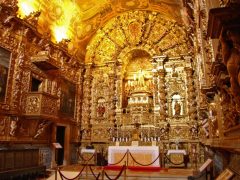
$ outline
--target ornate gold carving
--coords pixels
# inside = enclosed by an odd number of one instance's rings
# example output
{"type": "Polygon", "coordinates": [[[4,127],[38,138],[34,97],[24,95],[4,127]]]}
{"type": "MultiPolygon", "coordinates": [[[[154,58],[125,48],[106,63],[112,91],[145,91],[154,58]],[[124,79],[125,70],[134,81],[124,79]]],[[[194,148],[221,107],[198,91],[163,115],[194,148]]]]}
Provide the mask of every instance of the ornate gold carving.
{"type": "Polygon", "coordinates": [[[6,135],[5,134],[6,130],[5,132],[6,128],[6,123],[8,122],[5,122],[9,119],[8,118],[6,115],[5,117],[1,117],[0,124],[0,133],[1,137],[2,135],[6,135]]]}
{"type": "Polygon", "coordinates": [[[10,136],[15,136],[16,134],[16,130],[17,132],[19,118],[15,116],[11,116],[10,119],[10,131],[9,132],[10,136]]]}
{"type": "Polygon", "coordinates": [[[113,57],[117,57],[126,45],[131,44],[137,47],[140,46],[149,46],[157,52],[172,56],[176,56],[180,54],[185,54],[189,53],[189,49],[190,47],[188,41],[187,34],[183,28],[179,26],[176,22],[164,19],[160,14],[156,13],[152,13],[141,11],[134,11],[125,13],[109,21],[107,25],[100,31],[98,31],[96,35],[88,46],[87,50],[94,49],[96,50],[88,53],[87,51],[86,62],[95,62],[99,64],[103,63],[105,61],[110,61],[113,57]],[[148,34],[156,34],[158,38],[156,41],[156,37],[148,34]],[[159,29],[166,29],[166,31],[159,32],[159,29]],[[118,43],[118,39],[121,39],[120,44],[118,43]],[[116,37],[116,31],[119,32],[116,37]],[[175,44],[172,44],[174,38],[175,44]],[[130,34],[134,32],[134,36],[130,34]],[[146,21],[147,25],[145,26],[146,21]],[[108,44],[108,46],[105,45],[108,44]]]}
{"type": "Polygon", "coordinates": [[[240,104],[240,98],[239,94],[240,90],[240,74],[239,70],[240,66],[240,34],[238,30],[239,29],[231,29],[221,33],[220,39],[222,47],[222,51],[223,61],[225,65],[227,68],[228,73],[230,77],[231,88],[230,86],[231,92],[229,92],[233,95],[237,103],[237,110],[240,112],[240,107],[238,104],[240,104]]]}
{"type": "Polygon", "coordinates": [[[82,123],[85,124],[89,124],[90,122],[90,116],[91,110],[90,112],[91,102],[91,95],[92,81],[92,77],[91,72],[92,74],[91,65],[86,67],[86,71],[84,76],[83,89],[83,97],[82,114],[82,123]]]}
{"type": "Polygon", "coordinates": [[[43,93],[30,93],[27,95],[26,102],[26,116],[37,116],[41,117],[42,116],[46,117],[55,118],[57,117],[57,106],[56,108],[57,101],[57,97],[43,93]]]}
{"type": "Polygon", "coordinates": [[[165,69],[164,71],[163,69],[158,71],[159,81],[159,94],[160,98],[159,96],[160,102],[160,121],[166,121],[167,116],[166,109],[167,111],[166,102],[167,102],[166,99],[167,95],[166,91],[165,78],[165,69]]]}
{"type": "Polygon", "coordinates": [[[27,97],[27,103],[26,101],[27,106],[26,110],[26,114],[40,114],[40,96],[38,96],[34,95],[36,96],[31,96],[27,97]]]}
{"type": "Polygon", "coordinates": [[[35,132],[34,139],[35,139],[39,137],[45,130],[49,125],[51,122],[47,121],[48,120],[44,120],[38,124],[36,134],[35,132]]]}

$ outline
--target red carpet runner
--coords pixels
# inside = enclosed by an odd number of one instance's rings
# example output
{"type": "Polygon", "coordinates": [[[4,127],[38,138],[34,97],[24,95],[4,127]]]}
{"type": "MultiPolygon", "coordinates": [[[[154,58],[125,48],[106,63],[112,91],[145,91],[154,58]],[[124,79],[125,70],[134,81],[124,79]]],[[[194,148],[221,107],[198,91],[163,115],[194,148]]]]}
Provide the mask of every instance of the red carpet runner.
{"type": "MultiPolygon", "coordinates": [[[[127,169],[133,171],[143,171],[156,172],[160,171],[162,169],[161,167],[157,167],[141,166],[128,166],[127,169]]],[[[117,171],[121,170],[122,166],[114,166],[108,165],[110,166],[104,166],[104,170],[117,170],[117,171]]]]}

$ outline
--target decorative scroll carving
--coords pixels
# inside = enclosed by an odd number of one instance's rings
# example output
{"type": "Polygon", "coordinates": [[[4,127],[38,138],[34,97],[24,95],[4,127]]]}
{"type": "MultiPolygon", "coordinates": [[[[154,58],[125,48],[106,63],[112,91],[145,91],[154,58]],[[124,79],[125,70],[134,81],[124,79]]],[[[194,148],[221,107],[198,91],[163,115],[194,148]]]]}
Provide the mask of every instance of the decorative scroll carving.
{"type": "Polygon", "coordinates": [[[195,89],[193,85],[193,70],[190,68],[186,68],[187,77],[187,81],[188,95],[188,99],[189,107],[188,105],[189,112],[189,116],[191,119],[192,120],[197,120],[197,110],[196,93],[195,89]]]}
{"type": "Polygon", "coordinates": [[[40,113],[40,107],[41,103],[40,100],[40,96],[29,96],[31,97],[27,97],[27,101],[26,103],[27,105],[26,110],[26,114],[36,114],[40,113]]]}
{"type": "Polygon", "coordinates": [[[38,124],[36,134],[35,132],[34,139],[35,139],[39,137],[49,125],[51,122],[46,120],[44,120],[38,124]]]}
{"type": "Polygon", "coordinates": [[[92,77],[91,72],[92,74],[91,66],[87,66],[86,69],[85,76],[84,74],[83,91],[83,103],[82,107],[83,105],[82,112],[82,123],[85,124],[89,124],[90,122],[90,116],[91,110],[90,112],[91,102],[91,95],[92,81],[92,77]]]}
{"type": "Polygon", "coordinates": [[[27,95],[26,102],[26,116],[37,116],[41,117],[42,116],[56,118],[58,110],[57,112],[57,109],[56,105],[57,103],[57,97],[52,96],[44,93],[30,93],[27,95]]]}
{"type": "Polygon", "coordinates": [[[223,109],[224,118],[225,117],[223,121],[223,126],[224,130],[226,130],[236,125],[237,125],[239,116],[237,110],[236,112],[236,108],[232,102],[233,102],[233,100],[232,98],[226,90],[223,90],[221,91],[222,95],[222,100],[221,104],[223,109]]]}

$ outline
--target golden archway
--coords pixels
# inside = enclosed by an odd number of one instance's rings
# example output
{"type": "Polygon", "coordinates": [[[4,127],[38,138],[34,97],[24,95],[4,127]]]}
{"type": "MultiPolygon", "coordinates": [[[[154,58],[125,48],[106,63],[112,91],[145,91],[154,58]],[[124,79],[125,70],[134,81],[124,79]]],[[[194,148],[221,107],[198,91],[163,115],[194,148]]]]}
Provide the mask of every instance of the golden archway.
{"type": "Polygon", "coordinates": [[[177,56],[190,53],[191,51],[191,44],[189,40],[187,31],[185,27],[180,25],[175,21],[164,16],[156,12],[142,11],[129,11],[111,19],[104,27],[97,32],[88,45],[87,50],[85,61],[87,63],[104,64],[110,61],[122,61],[123,58],[130,49],[143,49],[147,51],[151,56],[156,55],[160,55],[177,56]]]}

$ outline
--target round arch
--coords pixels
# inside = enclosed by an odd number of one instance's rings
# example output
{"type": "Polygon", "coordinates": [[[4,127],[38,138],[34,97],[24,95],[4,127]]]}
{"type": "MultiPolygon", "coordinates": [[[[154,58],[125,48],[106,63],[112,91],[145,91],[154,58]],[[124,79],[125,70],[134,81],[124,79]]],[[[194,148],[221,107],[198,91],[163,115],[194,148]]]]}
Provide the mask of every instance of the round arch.
{"type": "Polygon", "coordinates": [[[144,50],[150,54],[151,56],[158,55],[179,56],[181,54],[185,54],[189,53],[189,48],[191,52],[191,44],[188,38],[188,34],[186,28],[180,25],[175,21],[167,18],[156,12],[144,11],[129,11],[111,19],[102,29],[98,30],[96,34],[92,39],[87,47],[87,50],[85,59],[85,63],[104,64],[108,62],[117,61],[117,60],[123,63],[125,55],[129,52],[134,49],[139,49],[144,50]]]}

